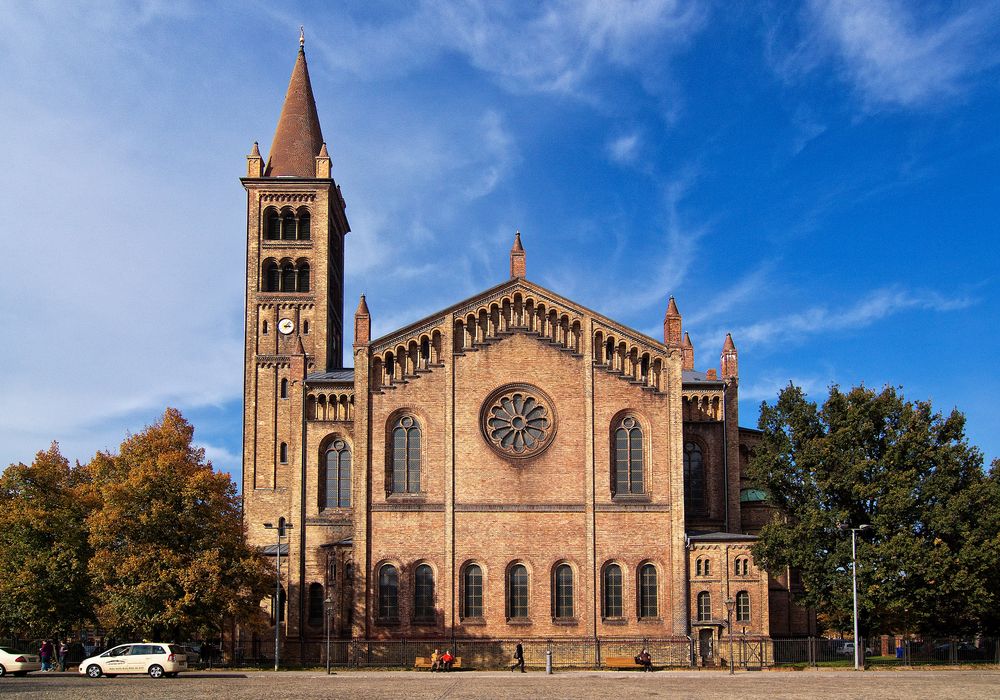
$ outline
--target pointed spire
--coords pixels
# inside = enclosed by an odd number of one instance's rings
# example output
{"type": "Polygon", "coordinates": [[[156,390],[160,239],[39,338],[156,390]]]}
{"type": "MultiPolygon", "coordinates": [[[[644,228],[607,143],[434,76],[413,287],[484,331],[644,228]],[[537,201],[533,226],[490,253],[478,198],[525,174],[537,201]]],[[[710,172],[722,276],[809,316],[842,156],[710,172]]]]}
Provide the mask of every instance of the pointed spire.
{"type": "Polygon", "coordinates": [[[355,315],[371,316],[366,302],[366,296],[362,293],[360,296],[359,304],[355,315]]]}
{"type": "Polygon", "coordinates": [[[369,310],[366,301],[365,295],[363,293],[360,297],[359,304],[355,314],[354,341],[355,346],[369,345],[371,338],[371,323],[369,310]]]}
{"type": "Polygon", "coordinates": [[[259,149],[259,144],[255,141],[250,152],[247,156],[247,177],[254,178],[260,178],[263,173],[263,161],[259,149]]]}
{"type": "Polygon", "coordinates": [[[675,301],[674,297],[670,295],[664,319],[664,344],[672,346],[677,346],[681,345],[682,339],[682,320],[675,301]]]}
{"type": "Polygon", "coordinates": [[[682,370],[694,370],[694,348],[688,332],[684,332],[684,336],[682,344],[682,370]]]}
{"type": "Polygon", "coordinates": [[[319,153],[317,157],[320,158],[330,158],[327,148],[326,142],[323,142],[319,153]]]}
{"type": "Polygon", "coordinates": [[[730,333],[727,334],[721,355],[721,374],[724,379],[732,379],[738,377],[738,353],[730,333]]]}
{"type": "Polygon", "coordinates": [[[521,242],[519,229],[515,235],[515,239],[510,254],[510,275],[512,279],[517,278],[526,278],[526,254],[521,242]]]}
{"type": "Polygon", "coordinates": [[[270,150],[265,175],[269,177],[294,177],[315,178],[316,158],[321,149],[323,138],[310,81],[303,47],[304,39],[304,33],[300,37],[300,47],[270,150]]]}
{"type": "Polygon", "coordinates": [[[674,316],[678,316],[680,315],[676,304],[674,296],[670,295],[668,302],[668,305],[666,313],[666,317],[674,316]]]}

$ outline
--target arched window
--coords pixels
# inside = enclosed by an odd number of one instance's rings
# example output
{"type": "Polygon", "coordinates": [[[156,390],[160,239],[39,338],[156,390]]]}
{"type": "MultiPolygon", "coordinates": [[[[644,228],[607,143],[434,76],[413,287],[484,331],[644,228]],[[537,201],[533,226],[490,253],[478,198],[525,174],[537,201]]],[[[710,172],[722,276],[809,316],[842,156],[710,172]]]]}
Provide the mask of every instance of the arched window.
{"type": "Polygon", "coordinates": [[[734,563],[734,576],[749,576],[749,559],[744,557],[736,559],[734,563]]]}
{"type": "Polygon", "coordinates": [[[263,283],[263,291],[274,292],[279,291],[280,283],[280,275],[278,266],[275,262],[271,261],[264,266],[263,283]]]}
{"type": "Polygon", "coordinates": [[[302,212],[299,217],[297,231],[299,241],[300,240],[310,240],[310,231],[311,219],[308,212],[302,212]]]}
{"type": "Polygon", "coordinates": [[[295,240],[296,236],[296,224],[294,215],[291,211],[286,211],[281,215],[282,223],[282,240],[295,240]]]}
{"type": "Polygon", "coordinates": [[[697,597],[698,617],[698,621],[708,621],[712,619],[711,600],[710,592],[700,592],[697,597]]]}
{"type": "Polygon", "coordinates": [[[264,229],[264,238],[267,240],[278,240],[280,237],[280,219],[276,211],[272,209],[268,209],[265,214],[264,229]]]}
{"type": "Polygon", "coordinates": [[[749,622],[751,618],[750,597],[748,591],[739,591],[736,596],[736,622],[749,622]]]}
{"type": "Polygon", "coordinates": [[[268,321],[264,319],[262,326],[262,332],[264,335],[268,334],[268,321]]]}
{"type": "Polygon", "coordinates": [[[303,324],[303,335],[308,335],[309,333],[309,321],[304,319],[303,324]]]}
{"type": "Polygon", "coordinates": [[[280,290],[284,292],[295,292],[297,276],[294,266],[290,263],[286,263],[282,266],[281,275],[281,281],[280,290]]]}
{"type": "Polygon", "coordinates": [[[321,509],[332,508],[349,508],[351,501],[351,470],[352,456],[350,448],[344,441],[339,439],[334,441],[326,453],[323,478],[324,488],[321,509]]]}
{"type": "Polygon", "coordinates": [[[288,378],[282,378],[280,382],[280,398],[284,399],[288,399],[288,378]]]}
{"type": "Polygon", "coordinates": [[[392,432],[392,452],[391,493],[418,493],[420,489],[421,435],[419,423],[411,416],[402,416],[396,422],[392,432]]]}
{"type": "Polygon", "coordinates": [[[643,475],[643,437],[641,428],[637,420],[632,416],[625,416],[615,430],[615,452],[613,469],[614,473],[613,477],[614,491],[615,495],[630,494],[640,494],[644,492],[643,475]]]}
{"type": "Polygon", "coordinates": [[[654,619],[658,617],[658,596],[657,573],[655,566],[651,563],[647,563],[642,566],[639,571],[639,619],[654,619]]]}
{"type": "Polygon", "coordinates": [[[507,615],[508,619],[527,619],[529,611],[528,600],[528,575],[527,568],[522,564],[515,564],[508,570],[508,606],[507,615]]]}
{"type": "Polygon", "coordinates": [[[602,586],[602,599],[603,607],[602,614],[604,618],[623,618],[622,585],[622,571],[620,566],[616,564],[609,564],[604,568],[602,586]]]}
{"type": "Polygon", "coordinates": [[[709,559],[705,559],[703,562],[703,566],[704,576],[711,576],[711,563],[709,559]]]}
{"type": "Polygon", "coordinates": [[[462,618],[483,618],[483,578],[481,566],[475,564],[470,564],[465,567],[463,574],[462,618]]]}
{"type": "Polygon", "coordinates": [[[556,567],[553,579],[553,616],[558,619],[570,619],[574,617],[574,593],[573,574],[571,566],[564,563],[556,567]]]}
{"type": "Polygon", "coordinates": [[[745,557],[742,561],[741,574],[743,576],[749,576],[749,559],[745,557]]]}
{"type": "Polygon", "coordinates": [[[399,613],[398,598],[399,578],[397,569],[392,564],[387,564],[380,567],[378,578],[378,616],[381,621],[398,621],[399,613]]]}
{"type": "Polygon", "coordinates": [[[684,478],[685,510],[696,513],[703,511],[704,507],[704,498],[705,476],[703,457],[701,448],[693,442],[687,442],[684,448],[684,478]]]}
{"type": "Polygon", "coordinates": [[[304,262],[299,265],[297,272],[297,277],[298,283],[296,288],[298,292],[308,292],[310,288],[309,276],[310,270],[310,265],[304,262]]]}
{"type": "Polygon", "coordinates": [[[421,564],[415,569],[414,588],[414,620],[420,622],[433,621],[435,616],[434,597],[434,587],[433,572],[430,566],[426,564],[421,564]]]}
{"type": "Polygon", "coordinates": [[[319,626],[323,624],[324,603],[323,586],[319,583],[313,583],[309,585],[308,604],[308,624],[311,626],[319,626]]]}
{"type": "Polygon", "coordinates": [[[285,442],[281,442],[279,446],[279,462],[283,464],[287,463],[288,458],[287,449],[287,445],[285,442]]]}

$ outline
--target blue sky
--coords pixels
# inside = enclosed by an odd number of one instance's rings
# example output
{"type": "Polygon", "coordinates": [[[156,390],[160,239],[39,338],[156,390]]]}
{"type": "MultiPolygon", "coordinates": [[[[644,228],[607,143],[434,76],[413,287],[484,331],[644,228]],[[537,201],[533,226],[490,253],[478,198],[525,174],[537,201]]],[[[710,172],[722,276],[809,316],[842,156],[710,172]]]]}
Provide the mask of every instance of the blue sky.
{"type": "Polygon", "coordinates": [[[969,438],[991,459],[1000,456],[1000,429],[993,403],[1000,390],[994,356],[1000,337],[996,300],[1000,193],[1000,1],[909,3],[888,0],[746,3],[651,0],[636,2],[117,3],[11,2],[0,4],[0,142],[5,162],[0,177],[6,263],[0,282],[0,381],[0,463],[26,461],[56,438],[68,457],[84,461],[155,419],[167,404],[182,408],[217,467],[240,472],[245,195],[238,181],[253,140],[268,150],[297,49],[298,26],[306,25],[308,59],[322,125],[353,228],[347,243],[347,313],[365,291],[377,336],[505,279],[513,231],[522,230],[530,279],[658,338],[667,297],[675,294],[701,370],[717,366],[724,335],[731,330],[741,356],[741,425],[756,426],[758,405],[792,380],[820,399],[830,384],[902,385],[905,395],[966,412],[969,438]]]}

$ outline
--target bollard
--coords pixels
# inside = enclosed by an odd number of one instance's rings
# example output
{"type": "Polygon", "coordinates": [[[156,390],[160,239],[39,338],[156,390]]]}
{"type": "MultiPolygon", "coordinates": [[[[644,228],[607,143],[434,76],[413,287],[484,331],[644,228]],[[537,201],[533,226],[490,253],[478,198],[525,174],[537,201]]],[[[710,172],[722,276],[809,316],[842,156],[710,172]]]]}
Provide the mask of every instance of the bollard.
{"type": "Polygon", "coordinates": [[[546,652],[546,674],[551,675],[552,673],[552,652],[549,648],[546,652]]]}

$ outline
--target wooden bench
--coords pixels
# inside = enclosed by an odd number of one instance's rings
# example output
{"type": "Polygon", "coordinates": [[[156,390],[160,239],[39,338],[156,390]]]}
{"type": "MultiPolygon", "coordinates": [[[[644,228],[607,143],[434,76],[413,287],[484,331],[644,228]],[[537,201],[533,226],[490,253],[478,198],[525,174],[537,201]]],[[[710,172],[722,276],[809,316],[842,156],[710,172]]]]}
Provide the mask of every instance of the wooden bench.
{"type": "Polygon", "coordinates": [[[641,669],[642,665],[636,662],[633,657],[608,657],[602,661],[602,665],[606,668],[613,669],[641,669]]]}
{"type": "MultiPolygon", "coordinates": [[[[415,669],[431,669],[431,662],[430,657],[416,657],[413,667],[415,669]]],[[[455,657],[455,658],[451,665],[451,670],[460,669],[462,666],[462,657],[455,657]]]]}

